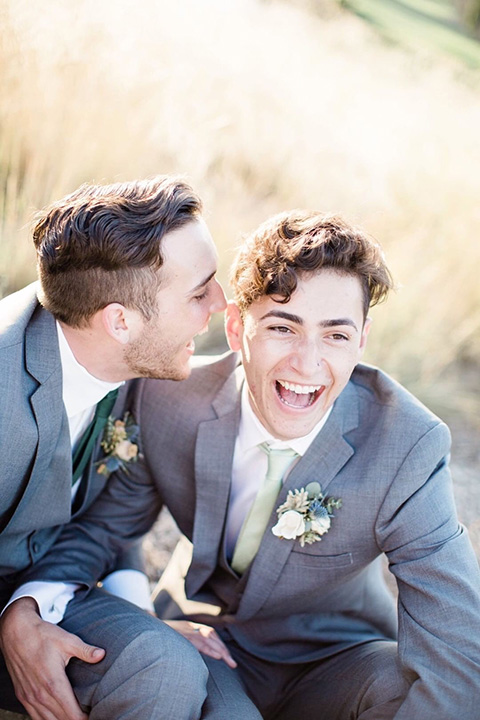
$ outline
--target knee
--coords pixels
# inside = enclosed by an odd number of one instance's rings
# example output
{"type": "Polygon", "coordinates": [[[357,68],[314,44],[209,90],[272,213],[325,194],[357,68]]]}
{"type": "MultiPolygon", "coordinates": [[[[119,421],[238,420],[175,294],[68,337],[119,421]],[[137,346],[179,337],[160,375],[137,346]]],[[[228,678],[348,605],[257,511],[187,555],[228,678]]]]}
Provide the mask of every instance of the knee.
{"type": "Polygon", "coordinates": [[[94,668],[95,676],[86,684],[86,694],[82,692],[80,678],[75,678],[75,690],[84,707],[89,708],[91,719],[98,720],[120,716],[129,720],[177,717],[182,720],[198,720],[207,695],[208,670],[199,653],[187,640],[158,620],[130,637],[128,643],[122,642],[110,656],[108,650],[105,659],[94,668]]]}
{"type": "Polygon", "coordinates": [[[74,604],[64,622],[65,629],[79,635],[85,642],[104,648],[106,652],[104,659],[97,664],[89,664],[73,658],[66,669],[80,704],[89,710],[92,720],[103,720],[114,717],[148,720],[152,718],[198,718],[207,692],[208,671],[199,652],[184,638],[161,621],[135,608],[131,604],[99,592],[84,601],[74,604]],[[137,708],[142,697],[141,710],[137,708]]]}
{"type": "Polygon", "coordinates": [[[369,668],[368,677],[361,703],[362,709],[385,706],[399,706],[406,697],[409,687],[404,675],[398,658],[397,645],[393,643],[382,643],[383,647],[378,647],[368,659],[369,668]]]}
{"type": "Polygon", "coordinates": [[[140,632],[125,647],[115,661],[117,668],[121,662],[133,669],[139,662],[143,673],[155,673],[160,676],[163,684],[175,681],[177,686],[183,683],[190,688],[197,686],[204,691],[206,687],[208,676],[208,670],[198,650],[182,636],[159,620],[154,620],[154,624],[140,632]]]}

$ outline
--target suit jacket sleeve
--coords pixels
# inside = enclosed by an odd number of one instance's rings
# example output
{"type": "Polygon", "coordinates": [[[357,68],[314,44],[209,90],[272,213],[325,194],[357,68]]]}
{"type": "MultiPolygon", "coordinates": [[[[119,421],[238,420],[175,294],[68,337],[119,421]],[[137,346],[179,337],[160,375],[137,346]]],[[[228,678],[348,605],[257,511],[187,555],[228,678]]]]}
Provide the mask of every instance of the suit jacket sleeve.
{"type": "Polygon", "coordinates": [[[480,575],[477,561],[465,530],[457,521],[448,466],[449,432],[444,424],[438,424],[423,436],[411,450],[390,487],[377,518],[377,542],[388,558],[391,572],[396,576],[399,593],[398,605],[399,621],[399,658],[411,683],[411,689],[395,718],[401,720],[459,717],[471,720],[478,717],[477,701],[480,689],[480,575]]]}
{"type": "Polygon", "coordinates": [[[128,472],[120,471],[112,474],[105,488],[89,509],[77,520],[65,525],[59,537],[47,554],[22,576],[21,581],[38,580],[73,582],[91,587],[109,572],[126,566],[142,569],[138,559],[138,539],[149,530],[157,517],[162,505],[162,500],[152,481],[145,460],[141,455],[139,461],[128,468],[128,472]]]}

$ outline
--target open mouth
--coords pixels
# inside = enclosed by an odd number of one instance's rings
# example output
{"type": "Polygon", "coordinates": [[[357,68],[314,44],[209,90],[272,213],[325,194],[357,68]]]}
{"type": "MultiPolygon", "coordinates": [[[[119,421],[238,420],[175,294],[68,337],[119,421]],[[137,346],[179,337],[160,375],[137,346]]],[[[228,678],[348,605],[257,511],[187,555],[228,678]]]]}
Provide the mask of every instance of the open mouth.
{"type": "Polygon", "coordinates": [[[277,394],[282,402],[288,406],[294,408],[305,408],[309,407],[315,403],[325,389],[324,385],[313,386],[309,385],[301,385],[281,380],[277,380],[275,384],[277,394]]]}
{"type": "MultiPolygon", "coordinates": [[[[186,347],[189,351],[193,353],[195,349],[195,342],[193,337],[186,346],[186,347]]],[[[203,335],[208,332],[209,325],[208,321],[205,326],[197,333],[196,333],[195,337],[203,335]]]]}

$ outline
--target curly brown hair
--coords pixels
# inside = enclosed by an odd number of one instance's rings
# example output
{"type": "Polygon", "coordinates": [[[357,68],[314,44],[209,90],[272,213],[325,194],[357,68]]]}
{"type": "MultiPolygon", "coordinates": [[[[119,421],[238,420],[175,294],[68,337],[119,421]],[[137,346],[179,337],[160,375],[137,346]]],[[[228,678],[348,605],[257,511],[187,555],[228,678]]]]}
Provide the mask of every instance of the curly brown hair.
{"type": "Polygon", "coordinates": [[[237,254],[232,267],[230,278],[235,300],[243,316],[251,303],[265,295],[274,296],[279,303],[287,303],[297,287],[298,278],[305,274],[329,268],[341,274],[355,275],[360,279],[363,291],[363,308],[365,318],[370,307],[384,300],[393,285],[392,277],[386,265],[382,250],[376,242],[360,229],[349,225],[342,217],[307,211],[295,210],[277,215],[267,221],[245,239],[237,254]]]}
{"type": "Polygon", "coordinates": [[[40,213],[33,231],[33,239],[37,253],[37,268],[41,286],[40,299],[43,305],[59,320],[73,327],[84,327],[96,312],[112,302],[118,302],[129,308],[139,310],[148,321],[155,313],[157,292],[161,281],[160,269],[164,261],[161,250],[161,241],[165,234],[197,218],[201,214],[202,204],[200,198],[183,179],[173,176],[159,176],[153,179],[103,185],[83,185],[75,192],[54,203],[40,213]]]}

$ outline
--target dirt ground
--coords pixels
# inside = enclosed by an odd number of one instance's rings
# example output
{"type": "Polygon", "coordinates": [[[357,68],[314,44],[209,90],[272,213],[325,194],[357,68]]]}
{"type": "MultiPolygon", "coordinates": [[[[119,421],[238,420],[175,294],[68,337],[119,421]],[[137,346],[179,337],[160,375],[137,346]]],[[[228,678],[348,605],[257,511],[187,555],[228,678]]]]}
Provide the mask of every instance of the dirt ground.
{"type": "MultiPolygon", "coordinates": [[[[454,482],[454,491],[460,520],[468,529],[473,545],[480,561],[480,428],[475,427],[463,418],[457,417],[449,419],[453,439],[451,465],[454,482]]],[[[169,514],[163,511],[151,532],[145,540],[144,545],[146,553],[148,573],[153,584],[156,581],[165,567],[178,538],[179,534],[174,522],[169,514]]],[[[0,710],[0,720],[19,720],[25,716],[18,715],[0,710]]]]}

